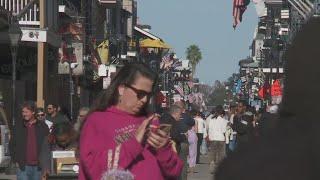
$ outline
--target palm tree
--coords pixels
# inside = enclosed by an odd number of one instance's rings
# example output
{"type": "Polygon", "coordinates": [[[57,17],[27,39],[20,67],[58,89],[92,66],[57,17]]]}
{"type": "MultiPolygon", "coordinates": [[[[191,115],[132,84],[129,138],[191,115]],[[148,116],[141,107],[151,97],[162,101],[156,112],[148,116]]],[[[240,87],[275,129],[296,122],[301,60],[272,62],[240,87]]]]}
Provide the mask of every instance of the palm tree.
{"type": "Polygon", "coordinates": [[[194,45],[190,45],[186,50],[186,57],[190,62],[192,66],[192,75],[194,75],[196,67],[196,66],[200,61],[202,58],[202,54],[199,47],[197,45],[193,44],[194,45]]]}

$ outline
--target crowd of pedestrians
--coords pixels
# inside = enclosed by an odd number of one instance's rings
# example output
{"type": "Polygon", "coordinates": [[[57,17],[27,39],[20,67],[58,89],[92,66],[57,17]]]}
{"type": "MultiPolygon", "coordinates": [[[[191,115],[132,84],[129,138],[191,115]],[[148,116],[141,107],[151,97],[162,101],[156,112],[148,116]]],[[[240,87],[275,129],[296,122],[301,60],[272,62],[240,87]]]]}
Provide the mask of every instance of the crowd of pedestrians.
{"type": "Polygon", "coordinates": [[[54,104],[48,104],[46,110],[43,108],[37,108],[35,102],[27,101],[21,105],[21,111],[22,119],[18,119],[13,129],[13,135],[10,141],[10,151],[12,163],[16,168],[17,178],[19,180],[29,180],[46,179],[51,172],[51,160],[52,156],[51,152],[57,150],[68,150],[72,149],[78,152],[78,144],[77,139],[79,132],[79,123],[81,123],[88,112],[86,107],[80,109],[78,118],[75,123],[71,122],[68,117],[59,111],[59,106],[54,104]]]}
{"type": "Polygon", "coordinates": [[[262,115],[247,105],[245,101],[241,101],[227,109],[222,106],[217,106],[206,116],[201,112],[194,109],[189,109],[185,101],[177,101],[161,114],[150,113],[148,103],[153,94],[157,77],[146,65],[137,63],[124,66],[114,78],[107,90],[103,91],[91,109],[84,107],[79,109],[77,121],[71,122],[66,114],[62,112],[58,105],[49,103],[46,109],[36,107],[35,102],[27,101],[22,106],[22,119],[18,120],[13,131],[14,136],[11,140],[11,148],[12,160],[17,166],[17,180],[38,179],[47,179],[52,172],[52,151],[63,150],[74,150],[80,167],[79,174],[79,180],[94,179],[105,179],[125,177],[130,180],[134,178],[141,180],[153,179],[157,180],[172,179],[186,180],[190,174],[196,173],[196,166],[201,163],[200,154],[207,155],[210,162],[208,168],[213,175],[223,159],[234,151],[246,146],[250,142],[258,141],[260,132],[262,136],[267,128],[273,128],[272,121],[263,121],[264,118],[270,119],[277,110],[276,106],[267,107],[268,115],[262,115]]]}

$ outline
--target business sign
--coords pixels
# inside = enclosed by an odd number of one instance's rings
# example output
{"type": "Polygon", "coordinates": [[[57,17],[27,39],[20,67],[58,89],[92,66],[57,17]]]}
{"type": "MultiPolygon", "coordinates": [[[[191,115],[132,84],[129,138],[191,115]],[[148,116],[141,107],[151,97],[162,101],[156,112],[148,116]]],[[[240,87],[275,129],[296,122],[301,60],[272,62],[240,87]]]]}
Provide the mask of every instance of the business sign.
{"type": "Polygon", "coordinates": [[[75,157],[75,151],[52,151],[52,157],[55,158],[71,158],[75,157]]]}
{"type": "Polygon", "coordinates": [[[22,34],[21,41],[36,42],[47,42],[47,32],[46,30],[36,29],[38,28],[32,29],[26,29],[22,28],[21,31],[22,29],[22,34]]]}

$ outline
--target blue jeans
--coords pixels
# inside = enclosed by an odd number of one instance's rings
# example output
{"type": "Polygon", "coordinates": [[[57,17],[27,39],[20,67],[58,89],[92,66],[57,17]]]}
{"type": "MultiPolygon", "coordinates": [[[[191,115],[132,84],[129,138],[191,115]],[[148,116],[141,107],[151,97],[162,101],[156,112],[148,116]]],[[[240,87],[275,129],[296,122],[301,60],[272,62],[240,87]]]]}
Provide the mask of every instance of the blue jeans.
{"type": "Polygon", "coordinates": [[[236,139],[235,138],[232,140],[230,140],[229,145],[229,150],[233,152],[234,151],[235,151],[237,143],[236,145],[236,139]]]}
{"type": "Polygon", "coordinates": [[[19,168],[18,167],[17,174],[17,180],[40,180],[41,178],[41,171],[38,170],[38,166],[25,166],[25,170],[23,171],[19,168]]]}

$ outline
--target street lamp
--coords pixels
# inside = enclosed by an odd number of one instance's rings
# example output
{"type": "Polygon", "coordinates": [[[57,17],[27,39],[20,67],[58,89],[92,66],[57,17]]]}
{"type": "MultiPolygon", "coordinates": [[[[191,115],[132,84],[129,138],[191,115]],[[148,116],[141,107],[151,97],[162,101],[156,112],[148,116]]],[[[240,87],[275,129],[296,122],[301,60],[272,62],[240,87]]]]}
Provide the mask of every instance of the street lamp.
{"type": "Polygon", "coordinates": [[[19,26],[17,19],[14,17],[12,17],[8,32],[9,36],[11,52],[12,60],[12,127],[16,126],[15,125],[15,112],[16,94],[16,69],[17,53],[19,42],[21,38],[22,34],[22,32],[19,26]]]}

